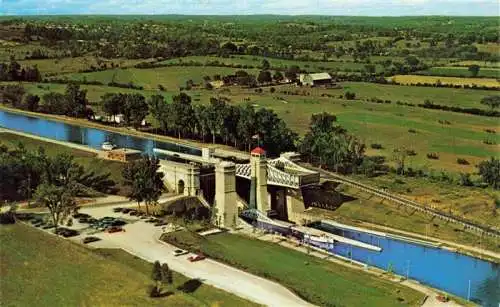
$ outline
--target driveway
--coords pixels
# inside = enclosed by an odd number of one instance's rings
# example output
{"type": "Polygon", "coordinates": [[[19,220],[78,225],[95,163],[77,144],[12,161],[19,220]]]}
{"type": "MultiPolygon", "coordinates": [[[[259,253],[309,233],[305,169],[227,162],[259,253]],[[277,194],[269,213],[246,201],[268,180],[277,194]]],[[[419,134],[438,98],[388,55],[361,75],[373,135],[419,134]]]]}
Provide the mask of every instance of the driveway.
{"type": "MultiPolygon", "coordinates": [[[[157,240],[161,234],[161,228],[130,216],[112,212],[112,208],[117,206],[97,207],[82,208],[80,212],[89,214],[96,218],[107,216],[125,217],[129,220],[136,220],[124,226],[125,232],[111,234],[100,232],[93,235],[103,239],[90,245],[101,248],[120,248],[149,262],[159,261],[162,263],[166,262],[173,270],[192,278],[197,278],[205,283],[263,305],[282,307],[301,306],[312,306],[281,285],[209,259],[193,263],[186,260],[192,254],[176,257],[171,253],[178,248],[157,240]]],[[[73,240],[82,240],[80,235],[73,240]]]]}

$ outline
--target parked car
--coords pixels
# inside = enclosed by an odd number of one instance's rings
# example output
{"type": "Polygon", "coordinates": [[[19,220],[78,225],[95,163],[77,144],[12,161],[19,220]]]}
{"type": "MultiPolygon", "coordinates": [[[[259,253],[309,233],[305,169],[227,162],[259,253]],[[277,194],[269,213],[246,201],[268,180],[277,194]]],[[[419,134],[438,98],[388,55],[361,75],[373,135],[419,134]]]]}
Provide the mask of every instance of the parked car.
{"type": "Polygon", "coordinates": [[[44,225],[43,224],[42,229],[50,229],[55,227],[53,223],[49,223],[44,225]]]}
{"type": "Polygon", "coordinates": [[[62,228],[58,228],[56,232],[57,235],[60,235],[67,238],[67,237],[71,237],[74,236],[79,235],[79,232],[75,230],[61,227],[62,228]]]}
{"type": "Polygon", "coordinates": [[[118,219],[113,221],[109,224],[112,226],[123,226],[127,224],[128,223],[122,220],[118,220],[118,219]]]}
{"type": "Polygon", "coordinates": [[[133,210],[133,209],[128,208],[124,208],[121,212],[125,214],[126,214],[133,210]]]}
{"type": "Polygon", "coordinates": [[[90,236],[86,237],[81,241],[85,244],[91,243],[93,242],[100,241],[101,239],[97,237],[93,236],[90,236]]]}
{"type": "Polygon", "coordinates": [[[168,222],[160,220],[158,221],[153,225],[156,226],[163,226],[168,224],[168,222]]]}
{"type": "Polygon", "coordinates": [[[188,251],[180,249],[177,249],[172,252],[174,256],[179,256],[183,255],[188,254],[188,251]]]}
{"type": "Polygon", "coordinates": [[[108,233],[113,233],[125,231],[124,230],[122,227],[114,226],[113,227],[109,227],[107,230],[108,233]]]}
{"type": "Polygon", "coordinates": [[[124,209],[125,208],[118,207],[117,208],[113,208],[113,212],[118,213],[118,212],[122,212],[124,209]]]}
{"type": "Polygon", "coordinates": [[[133,210],[128,213],[132,216],[137,216],[140,214],[135,210],[133,210]]]}
{"type": "Polygon", "coordinates": [[[188,260],[191,262],[195,262],[203,260],[207,257],[202,254],[196,254],[196,255],[188,257],[188,260]]]}
{"type": "Polygon", "coordinates": [[[74,215],[73,213],[73,218],[79,219],[82,218],[88,218],[92,217],[88,214],[82,213],[75,213],[74,215]]]}

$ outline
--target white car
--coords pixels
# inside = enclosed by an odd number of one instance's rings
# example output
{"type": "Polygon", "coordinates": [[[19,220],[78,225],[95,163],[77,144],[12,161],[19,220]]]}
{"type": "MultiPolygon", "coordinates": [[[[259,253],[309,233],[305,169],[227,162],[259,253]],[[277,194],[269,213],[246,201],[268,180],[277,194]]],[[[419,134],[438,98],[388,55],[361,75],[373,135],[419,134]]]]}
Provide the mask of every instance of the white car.
{"type": "Polygon", "coordinates": [[[173,255],[175,256],[179,256],[188,254],[188,251],[180,249],[177,249],[173,251],[173,255]]]}

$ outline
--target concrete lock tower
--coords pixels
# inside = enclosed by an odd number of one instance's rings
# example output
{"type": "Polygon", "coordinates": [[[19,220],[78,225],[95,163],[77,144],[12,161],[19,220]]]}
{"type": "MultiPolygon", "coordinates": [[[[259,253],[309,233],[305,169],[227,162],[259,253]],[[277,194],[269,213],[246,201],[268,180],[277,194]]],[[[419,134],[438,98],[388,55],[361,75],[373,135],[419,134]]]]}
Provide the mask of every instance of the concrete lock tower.
{"type": "Polygon", "coordinates": [[[235,227],[238,217],[237,201],[236,182],[236,172],[235,163],[224,161],[216,165],[215,175],[216,187],[215,199],[216,221],[214,221],[218,226],[225,227],[235,227]]]}
{"type": "Polygon", "coordinates": [[[261,147],[257,147],[251,151],[251,156],[250,160],[251,168],[251,179],[250,202],[250,208],[255,208],[264,213],[270,210],[270,206],[268,197],[267,184],[267,166],[266,153],[261,147]]]}

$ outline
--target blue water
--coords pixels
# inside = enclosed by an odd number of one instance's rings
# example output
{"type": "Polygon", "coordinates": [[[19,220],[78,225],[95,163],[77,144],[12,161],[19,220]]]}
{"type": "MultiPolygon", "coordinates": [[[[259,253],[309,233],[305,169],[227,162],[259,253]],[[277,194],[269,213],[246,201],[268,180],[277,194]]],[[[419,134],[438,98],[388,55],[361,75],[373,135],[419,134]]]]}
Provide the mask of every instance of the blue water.
{"type": "Polygon", "coordinates": [[[333,253],[386,270],[392,268],[392,272],[405,276],[436,288],[461,297],[467,299],[469,290],[469,280],[470,282],[470,299],[483,306],[500,307],[500,265],[465,255],[441,249],[389,238],[382,237],[366,233],[337,228],[323,223],[310,225],[321,230],[342,235],[345,237],[381,247],[381,252],[372,251],[342,243],[337,243],[333,246],[323,246],[333,253]]]}
{"type": "Polygon", "coordinates": [[[126,135],[94,128],[89,128],[46,119],[7,112],[0,109],[0,127],[11,129],[36,135],[52,139],[85,145],[93,148],[100,149],[102,143],[106,141],[111,142],[119,147],[124,147],[139,150],[147,154],[153,155],[153,148],[158,148],[197,155],[201,155],[201,150],[197,148],[173,143],[163,142],[159,142],[144,138],[126,135]]]}

